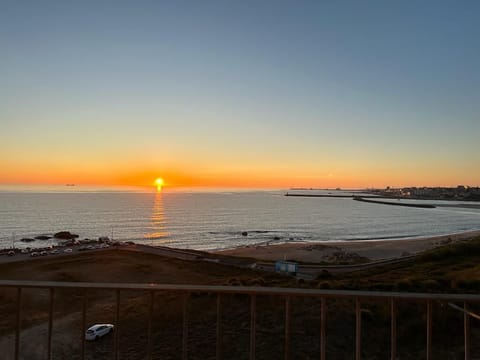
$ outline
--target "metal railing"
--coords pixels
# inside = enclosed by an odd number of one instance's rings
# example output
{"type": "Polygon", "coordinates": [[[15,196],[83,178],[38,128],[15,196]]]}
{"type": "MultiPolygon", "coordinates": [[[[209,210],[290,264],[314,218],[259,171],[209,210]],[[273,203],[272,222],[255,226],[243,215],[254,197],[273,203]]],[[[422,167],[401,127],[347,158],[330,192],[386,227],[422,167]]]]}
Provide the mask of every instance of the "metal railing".
{"type": "Polygon", "coordinates": [[[215,331],[216,343],[215,355],[217,359],[223,358],[222,345],[223,330],[222,325],[222,296],[227,294],[234,295],[247,295],[250,299],[249,359],[254,360],[256,355],[257,298],[262,295],[283,298],[285,302],[284,358],[289,360],[291,352],[291,302],[293,298],[313,298],[319,300],[320,307],[319,356],[321,360],[326,360],[327,330],[326,323],[328,302],[334,299],[350,299],[354,301],[355,321],[355,339],[354,352],[356,360],[360,360],[362,356],[362,301],[369,299],[376,299],[388,302],[390,318],[390,359],[397,359],[397,317],[398,303],[402,301],[415,301],[425,304],[426,324],[426,341],[425,348],[427,360],[432,360],[432,303],[442,302],[463,313],[464,359],[471,360],[470,319],[479,317],[469,310],[468,304],[480,303],[480,295],[460,294],[438,294],[383,292],[302,289],[258,287],[145,284],[110,283],[46,282],[0,280],[0,289],[16,289],[16,306],[14,340],[14,359],[19,359],[21,351],[20,343],[22,310],[22,296],[25,289],[45,289],[49,292],[47,351],[47,359],[52,359],[52,335],[55,292],[65,289],[81,290],[83,294],[81,312],[81,349],[80,358],[85,360],[85,336],[87,308],[87,291],[106,290],[115,293],[115,330],[114,334],[113,359],[119,359],[120,307],[121,292],[142,291],[148,294],[147,346],[146,351],[148,359],[152,359],[153,353],[152,323],[155,294],[167,291],[176,294],[182,298],[182,359],[188,359],[189,314],[187,308],[190,294],[216,294],[216,327],[215,331]],[[453,304],[453,302],[461,303],[463,307],[453,304]]]}

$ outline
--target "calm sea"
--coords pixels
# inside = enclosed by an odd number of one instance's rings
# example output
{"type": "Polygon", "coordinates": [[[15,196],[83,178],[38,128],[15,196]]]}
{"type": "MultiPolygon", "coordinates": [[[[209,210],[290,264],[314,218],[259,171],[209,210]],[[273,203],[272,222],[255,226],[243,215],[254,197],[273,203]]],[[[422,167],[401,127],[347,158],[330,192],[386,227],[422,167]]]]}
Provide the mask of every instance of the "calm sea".
{"type": "Polygon", "coordinates": [[[365,203],[343,198],[319,198],[285,197],[283,191],[265,192],[170,193],[105,192],[101,191],[87,192],[70,191],[62,192],[0,191],[0,247],[10,247],[14,240],[17,247],[53,245],[53,241],[37,241],[28,244],[18,241],[23,238],[66,230],[79,234],[81,238],[112,237],[117,240],[130,240],[141,243],[184,248],[207,250],[237,247],[242,245],[272,242],[328,240],[396,239],[445,234],[480,229],[480,209],[438,207],[433,209],[408,208],[365,203]],[[248,236],[241,235],[246,231],[248,236]]]}

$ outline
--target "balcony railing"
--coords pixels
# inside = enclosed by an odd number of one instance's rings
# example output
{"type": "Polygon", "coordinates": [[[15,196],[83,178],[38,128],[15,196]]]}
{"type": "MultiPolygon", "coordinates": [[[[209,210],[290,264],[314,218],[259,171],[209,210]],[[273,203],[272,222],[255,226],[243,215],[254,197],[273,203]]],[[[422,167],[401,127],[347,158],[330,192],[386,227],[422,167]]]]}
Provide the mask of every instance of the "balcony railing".
{"type": "Polygon", "coordinates": [[[48,328],[46,350],[46,359],[52,359],[52,339],[54,320],[55,294],[65,290],[74,290],[82,294],[81,319],[81,330],[76,337],[80,343],[80,353],[76,355],[82,359],[86,359],[86,344],[84,334],[87,324],[87,293],[98,291],[109,291],[113,296],[115,330],[113,337],[112,359],[120,359],[120,333],[125,334],[129,329],[121,327],[121,294],[133,291],[142,292],[147,300],[148,317],[146,322],[147,342],[145,351],[147,360],[155,358],[153,351],[154,339],[152,335],[153,313],[156,295],[165,293],[174,294],[181,300],[182,334],[181,346],[178,350],[178,358],[189,359],[188,342],[190,327],[188,304],[192,295],[207,294],[215,299],[215,358],[220,359],[224,358],[223,347],[223,327],[222,320],[226,315],[222,303],[225,296],[246,296],[249,300],[249,326],[248,359],[256,359],[257,335],[257,319],[259,312],[256,301],[261,297],[268,296],[284,302],[284,314],[283,355],[285,359],[296,358],[291,345],[292,309],[292,300],[299,298],[315,299],[319,305],[319,317],[318,358],[325,360],[327,345],[327,308],[331,302],[345,299],[353,302],[354,322],[354,358],[358,360],[362,359],[362,331],[367,324],[362,324],[362,305],[371,300],[380,301],[389,307],[389,359],[398,359],[397,333],[398,307],[405,302],[412,301],[423,306],[425,318],[425,328],[415,330],[425,334],[424,355],[427,360],[432,360],[432,337],[435,329],[432,328],[433,304],[443,304],[463,316],[463,329],[451,329],[453,333],[463,332],[463,351],[465,359],[471,359],[471,318],[479,318],[468,306],[480,303],[480,295],[458,294],[436,294],[326,290],[256,287],[146,284],[51,282],[15,281],[1,280],[0,291],[15,291],[15,324],[11,331],[14,335],[13,359],[20,359],[22,352],[21,344],[22,320],[22,297],[27,289],[43,289],[48,295],[48,328]]]}

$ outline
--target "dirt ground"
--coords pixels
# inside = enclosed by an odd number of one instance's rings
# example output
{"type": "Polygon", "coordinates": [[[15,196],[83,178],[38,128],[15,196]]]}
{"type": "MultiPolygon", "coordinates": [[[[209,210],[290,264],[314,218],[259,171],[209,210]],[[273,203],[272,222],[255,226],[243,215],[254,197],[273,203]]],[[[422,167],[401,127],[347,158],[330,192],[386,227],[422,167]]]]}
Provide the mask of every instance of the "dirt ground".
{"type": "MultiPolygon", "coordinates": [[[[292,286],[296,281],[278,275],[221,265],[216,263],[173,259],[151,254],[113,250],[54,258],[40,258],[14,263],[0,265],[0,279],[5,280],[26,280],[49,281],[184,284],[222,285],[253,285],[292,286]]],[[[79,290],[57,290],[54,299],[54,313],[52,354],[54,359],[79,359],[83,334],[81,310],[83,301],[83,292],[79,290]]],[[[47,348],[49,301],[49,291],[44,289],[22,289],[21,335],[20,339],[21,359],[33,360],[46,358],[47,348]]],[[[149,296],[146,292],[126,292],[121,293],[121,308],[120,339],[121,359],[140,359],[146,356],[148,307],[149,296]],[[129,338],[135,333],[134,341],[129,338]]],[[[153,349],[164,354],[162,358],[176,358],[182,335],[182,298],[179,294],[157,293],[155,297],[155,320],[154,335],[159,339],[153,349]],[[166,348],[170,350],[171,355],[167,356],[166,348]]],[[[1,289],[0,294],[0,339],[1,359],[13,358],[17,304],[15,289],[1,289]]],[[[114,292],[104,291],[89,291],[87,295],[87,326],[97,323],[114,323],[116,309],[114,292]]],[[[96,341],[86,343],[86,359],[106,359],[112,357],[114,335],[108,335],[96,341]]],[[[215,309],[215,301],[207,294],[203,297],[195,297],[189,300],[193,328],[203,322],[201,318],[195,320],[199,315],[214,317],[209,309],[215,309]],[[201,311],[195,310],[200,305],[201,311]],[[205,301],[212,302],[206,306],[205,301]]],[[[200,344],[211,335],[200,330],[194,343],[200,344]]]]}
{"type": "MultiPolygon", "coordinates": [[[[194,293],[185,298],[181,294],[164,291],[155,294],[151,317],[149,311],[149,294],[137,291],[122,291],[120,299],[120,322],[115,322],[116,306],[114,292],[107,290],[87,292],[86,327],[82,323],[83,292],[77,289],[55,291],[52,352],[52,359],[80,359],[85,328],[95,323],[115,323],[116,331],[96,341],[86,343],[86,359],[104,360],[113,358],[113,347],[115,336],[119,339],[119,359],[137,360],[147,358],[148,324],[151,319],[153,359],[178,359],[182,357],[183,327],[183,304],[185,299],[188,324],[186,339],[188,359],[216,359],[217,295],[207,293],[194,293]]],[[[227,285],[238,285],[308,287],[316,285],[279,275],[203,261],[185,261],[152,254],[118,250],[109,250],[62,257],[40,258],[21,262],[0,265],[0,279],[63,281],[227,285]]],[[[47,358],[49,291],[44,289],[22,289],[20,359],[38,360],[47,358]]],[[[250,312],[251,298],[247,295],[221,295],[221,347],[224,359],[248,359],[250,340],[250,312]]],[[[256,296],[256,359],[284,358],[285,323],[286,303],[283,297],[256,296]]],[[[291,359],[311,359],[319,357],[320,299],[293,297],[291,301],[291,359]]],[[[345,359],[354,357],[355,331],[355,304],[352,299],[328,300],[327,329],[327,359],[345,359]]],[[[363,342],[364,359],[386,359],[389,352],[389,303],[384,301],[361,301],[364,314],[365,335],[370,341],[363,342]]],[[[463,350],[462,336],[452,336],[450,329],[462,329],[463,316],[443,304],[434,304],[435,359],[460,358],[463,350]]],[[[420,359],[426,339],[418,335],[420,329],[424,329],[425,304],[408,302],[399,308],[399,344],[409,344],[401,348],[399,359],[420,359]]],[[[15,289],[1,289],[0,297],[0,359],[13,359],[15,335],[14,334],[17,306],[15,289]]],[[[477,345],[480,334],[472,332],[472,343],[477,345]]],[[[480,357],[480,347],[472,350],[473,358],[480,357]]]]}

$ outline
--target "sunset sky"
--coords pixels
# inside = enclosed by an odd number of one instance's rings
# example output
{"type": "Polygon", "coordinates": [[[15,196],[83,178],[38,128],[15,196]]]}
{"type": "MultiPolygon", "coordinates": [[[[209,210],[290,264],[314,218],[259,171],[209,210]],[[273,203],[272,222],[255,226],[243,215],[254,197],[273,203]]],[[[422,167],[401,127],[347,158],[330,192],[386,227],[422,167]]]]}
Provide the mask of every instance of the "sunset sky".
{"type": "Polygon", "coordinates": [[[66,184],[154,186],[155,178],[164,178],[165,188],[198,187],[260,188],[317,187],[355,187],[480,185],[480,1],[164,1],[6,1],[0,3],[0,184],[66,184]]]}

